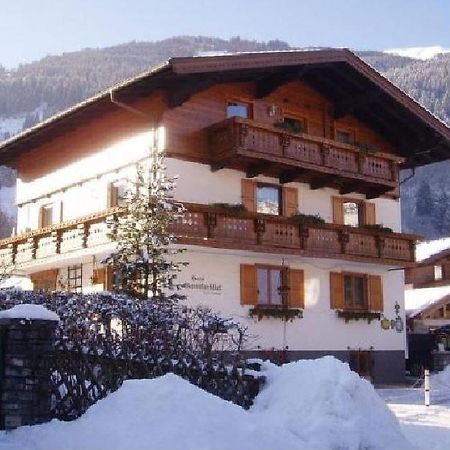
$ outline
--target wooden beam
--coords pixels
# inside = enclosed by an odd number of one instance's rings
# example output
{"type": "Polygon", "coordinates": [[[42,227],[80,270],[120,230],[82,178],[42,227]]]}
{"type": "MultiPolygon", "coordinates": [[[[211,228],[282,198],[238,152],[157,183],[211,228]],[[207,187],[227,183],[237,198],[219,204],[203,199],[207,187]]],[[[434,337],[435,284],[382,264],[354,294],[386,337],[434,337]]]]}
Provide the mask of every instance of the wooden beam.
{"type": "Polygon", "coordinates": [[[337,175],[325,175],[325,176],[313,178],[310,182],[310,188],[311,190],[315,190],[323,188],[329,185],[332,181],[338,179],[337,175]]]}
{"type": "Polygon", "coordinates": [[[218,82],[213,76],[210,76],[206,78],[195,78],[191,77],[183,80],[179,80],[167,89],[167,103],[170,108],[174,108],[180,106],[188,100],[193,95],[212,86],[218,82]]]}
{"type": "Polygon", "coordinates": [[[247,169],[246,172],[246,177],[249,178],[253,178],[263,173],[263,171],[267,169],[270,165],[270,163],[266,162],[261,162],[250,165],[247,169]]]}
{"type": "Polygon", "coordinates": [[[280,184],[284,184],[287,183],[292,182],[298,179],[300,175],[306,172],[306,170],[304,169],[299,168],[299,169],[290,170],[286,170],[282,172],[279,176],[279,180],[280,184]]]}
{"type": "Polygon", "coordinates": [[[358,184],[359,183],[353,182],[349,182],[347,183],[343,183],[340,188],[338,192],[342,195],[348,194],[354,192],[358,192],[356,191],[358,184]]]}
{"type": "Polygon", "coordinates": [[[310,70],[310,67],[303,66],[295,70],[291,70],[287,71],[279,72],[263,77],[255,81],[255,98],[259,99],[265,97],[269,95],[273,92],[280,86],[289,82],[300,79],[310,70]]]}
{"type": "Polygon", "coordinates": [[[367,190],[365,195],[366,197],[366,199],[374,199],[379,197],[389,191],[393,189],[392,187],[382,187],[378,188],[371,188],[368,190],[367,190]]]}

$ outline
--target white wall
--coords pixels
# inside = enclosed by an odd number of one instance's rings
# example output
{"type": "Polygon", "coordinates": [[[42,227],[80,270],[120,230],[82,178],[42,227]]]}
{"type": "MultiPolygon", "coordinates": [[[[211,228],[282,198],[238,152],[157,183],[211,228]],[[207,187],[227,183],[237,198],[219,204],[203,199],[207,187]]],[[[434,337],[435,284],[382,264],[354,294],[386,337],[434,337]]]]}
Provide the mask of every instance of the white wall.
{"type": "MultiPolygon", "coordinates": [[[[17,203],[27,203],[18,209],[18,232],[24,232],[27,228],[34,229],[38,227],[39,208],[48,203],[63,203],[63,220],[68,220],[98,211],[106,210],[107,206],[107,186],[109,182],[123,178],[133,178],[135,174],[134,162],[141,160],[148,154],[149,146],[153,138],[152,132],[137,135],[107,148],[36,180],[28,182],[17,179],[17,203]]],[[[179,200],[197,203],[241,203],[241,179],[246,175],[242,172],[226,169],[212,173],[208,165],[167,158],[167,164],[169,175],[178,175],[176,196],[179,200]]],[[[299,211],[308,214],[318,214],[328,222],[332,222],[332,196],[339,195],[336,190],[328,188],[311,190],[307,184],[289,182],[289,186],[297,187],[299,191],[299,211]]],[[[369,201],[376,203],[376,221],[397,231],[401,231],[400,206],[399,201],[390,199],[381,198],[369,201]]],[[[276,178],[258,177],[254,181],[279,182],[276,178]]],[[[350,197],[364,199],[362,194],[349,194],[350,197]]]]}
{"type": "Polygon", "coordinates": [[[185,290],[190,303],[209,305],[226,316],[233,316],[249,326],[249,333],[254,336],[250,343],[251,348],[275,349],[304,350],[340,350],[355,349],[394,350],[405,350],[405,334],[390,330],[383,330],[378,319],[368,324],[366,320],[351,321],[346,324],[344,319],[338,318],[335,311],[330,308],[330,295],[329,272],[342,270],[381,275],[383,279],[384,313],[388,319],[395,319],[394,305],[397,301],[401,306],[401,314],[404,320],[403,271],[388,271],[386,267],[370,264],[353,263],[337,260],[316,259],[284,256],[286,264],[293,268],[304,270],[305,282],[305,302],[304,317],[287,323],[275,318],[264,318],[260,321],[248,317],[249,306],[240,306],[240,264],[266,263],[281,265],[281,255],[269,255],[240,252],[228,252],[204,249],[191,249],[182,257],[190,263],[180,278],[184,281],[190,281],[192,277],[205,278],[204,282],[222,286],[220,293],[189,289],[185,290]]]}

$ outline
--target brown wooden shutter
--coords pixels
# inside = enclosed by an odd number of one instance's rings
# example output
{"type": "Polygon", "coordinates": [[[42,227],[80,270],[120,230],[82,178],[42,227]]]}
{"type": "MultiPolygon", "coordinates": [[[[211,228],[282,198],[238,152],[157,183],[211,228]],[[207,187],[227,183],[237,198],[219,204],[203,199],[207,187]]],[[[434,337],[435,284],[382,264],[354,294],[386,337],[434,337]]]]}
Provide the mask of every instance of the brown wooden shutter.
{"type": "Polygon", "coordinates": [[[106,274],[106,268],[96,268],[98,269],[93,269],[93,284],[103,284],[104,289],[105,288],[106,274]]]}
{"type": "Polygon", "coordinates": [[[44,209],[42,206],[39,208],[38,217],[38,228],[43,228],[44,216],[44,209]]]}
{"type": "Polygon", "coordinates": [[[338,224],[344,224],[343,203],[342,199],[339,197],[332,197],[333,215],[333,223],[338,224]]]}
{"type": "Polygon", "coordinates": [[[377,275],[369,275],[368,280],[369,307],[370,310],[375,311],[383,311],[383,296],[382,277],[377,275]]]}
{"type": "Polygon", "coordinates": [[[299,308],[304,309],[304,270],[289,269],[288,274],[289,293],[288,298],[288,306],[294,308],[299,308]]]}
{"type": "Polygon", "coordinates": [[[282,191],[283,215],[287,217],[290,217],[298,213],[298,189],[291,187],[283,187],[282,191]]]}
{"type": "Polygon", "coordinates": [[[241,301],[241,305],[256,305],[258,301],[258,295],[257,278],[256,267],[252,265],[241,264],[240,269],[240,281],[241,301]]]}
{"type": "Polygon", "coordinates": [[[254,181],[246,179],[242,179],[241,182],[242,199],[242,203],[246,209],[250,212],[256,212],[256,184],[254,181]]]}
{"type": "Polygon", "coordinates": [[[365,201],[363,211],[364,209],[364,224],[371,225],[376,224],[375,208],[375,204],[370,202],[366,202],[365,201]]]}
{"type": "Polygon", "coordinates": [[[114,275],[113,268],[110,264],[104,268],[104,274],[105,272],[104,279],[104,289],[108,291],[112,291],[113,287],[114,275]]]}
{"type": "Polygon", "coordinates": [[[342,309],[344,306],[344,297],[343,278],[343,274],[335,272],[330,272],[330,307],[333,309],[342,309]]]}
{"type": "Polygon", "coordinates": [[[117,186],[114,185],[114,183],[108,183],[107,196],[108,196],[107,201],[107,207],[110,208],[114,207],[118,205],[118,190],[117,186]]]}

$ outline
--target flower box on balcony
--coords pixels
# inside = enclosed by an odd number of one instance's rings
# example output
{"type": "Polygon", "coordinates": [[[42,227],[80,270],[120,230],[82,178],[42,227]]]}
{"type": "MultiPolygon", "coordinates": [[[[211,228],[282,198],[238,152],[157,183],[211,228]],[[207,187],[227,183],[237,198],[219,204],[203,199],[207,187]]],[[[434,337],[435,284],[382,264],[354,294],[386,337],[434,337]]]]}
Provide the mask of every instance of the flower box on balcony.
{"type": "Polygon", "coordinates": [[[303,318],[303,310],[295,308],[289,308],[285,306],[269,305],[258,305],[253,308],[249,310],[249,317],[253,318],[257,317],[258,321],[265,317],[270,318],[276,318],[281,319],[285,321],[292,321],[297,318],[303,318]]]}
{"type": "Polygon", "coordinates": [[[367,320],[370,325],[372,320],[381,320],[381,312],[375,312],[364,310],[337,310],[337,316],[344,319],[346,323],[352,320],[367,320]]]}

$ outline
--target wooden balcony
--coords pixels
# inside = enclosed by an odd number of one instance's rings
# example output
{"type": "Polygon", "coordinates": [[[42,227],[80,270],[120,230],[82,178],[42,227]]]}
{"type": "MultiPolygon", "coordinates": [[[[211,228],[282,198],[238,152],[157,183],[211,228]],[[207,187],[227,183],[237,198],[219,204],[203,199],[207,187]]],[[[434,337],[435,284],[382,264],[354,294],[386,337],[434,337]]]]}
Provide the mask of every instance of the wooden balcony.
{"type": "MultiPolygon", "coordinates": [[[[410,266],[414,261],[414,252],[417,236],[394,233],[384,233],[376,231],[330,224],[299,224],[289,218],[250,213],[237,213],[207,205],[188,204],[185,217],[173,225],[173,232],[180,237],[180,243],[186,245],[194,245],[269,253],[298,255],[306,257],[333,258],[399,266],[410,266]]],[[[80,250],[91,248],[93,253],[102,246],[111,243],[108,237],[106,220],[116,218],[124,212],[121,208],[113,209],[10,238],[0,241],[0,262],[11,263],[19,267],[28,267],[48,261],[60,255],[69,256],[80,250]]]]}
{"type": "Polygon", "coordinates": [[[212,126],[208,129],[210,150],[213,171],[227,167],[245,171],[250,178],[261,174],[278,178],[281,183],[296,181],[309,183],[312,189],[331,187],[338,189],[343,194],[354,192],[364,193],[368,198],[375,198],[388,192],[394,196],[398,196],[398,184],[399,164],[403,159],[395,155],[385,153],[364,151],[355,146],[342,143],[301,133],[295,134],[287,132],[273,126],[261,124],[250,120],[234,117],[212,126]]]}

